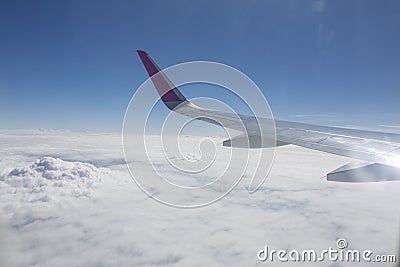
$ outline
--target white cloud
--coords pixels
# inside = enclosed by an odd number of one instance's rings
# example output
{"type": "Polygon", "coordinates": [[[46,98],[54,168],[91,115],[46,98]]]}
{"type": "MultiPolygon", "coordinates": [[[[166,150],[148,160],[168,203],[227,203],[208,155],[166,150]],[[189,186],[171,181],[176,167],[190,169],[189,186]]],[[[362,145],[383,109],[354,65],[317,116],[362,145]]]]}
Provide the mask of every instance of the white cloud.
{"type": "Polygon", "coordinates": [[[0,181],[12,188],[16,190],[23,191],[29,195],[29,202],[38,201],[48,202],[55,195],[54,191],[60,191],[56,194],[70,194],[79,197],[83,196],[90,197],[91,191],[93,184],[100,181],[99,176],[99,171],[93,164],[78,162],[68,162],[57,158],[47,157],[42,157],[31,165],[23,168],[18,167],[14,168],[6,174],[0,175],[0,181]],[[32,199],[33,195],[35,199],[32,199]]]}
{"type": "MultiPolygon", "coordinates": [[[[6,132],[1,132],[0,161],[0,220],[3,226],[0,244],[4,266],[220,266],[224,265],[239,266],[258,265],[256,252],[267,245],[275,249],[324,249],[335,245],[336,238],[345,237],[352,248],[370,249],[378,253],[396,253],[398,244],[399,202],[400,183],[358,184],[331,183],[321,178],[328,172],[349,161],[350,159],[287,145],[278,149],[275,164],[267,181],[259,192],[250,196],[244,188],[248,182],[248,177],[227,197],[208,207],[191,210],[176,209],[164,206],[146,196],[132,181],[123,162],[119,135],[103,135],[62,132],[6,132]]],[[[138,168],[145,163],[144,159],[137,158],[138,168]]],[[[330,261],[316,266],[331,266],[330,261]]],[[[177,172],[178,179],[185,179],[184,175],[177,172]]],[[[310,266],[309,262],[299,265],[310,266]]]]}
{"type": "Polygon", "coordinates": [[[382,127],[387,128],[391,128],[400,129],[400,125],[379,125],[382,127]]]}

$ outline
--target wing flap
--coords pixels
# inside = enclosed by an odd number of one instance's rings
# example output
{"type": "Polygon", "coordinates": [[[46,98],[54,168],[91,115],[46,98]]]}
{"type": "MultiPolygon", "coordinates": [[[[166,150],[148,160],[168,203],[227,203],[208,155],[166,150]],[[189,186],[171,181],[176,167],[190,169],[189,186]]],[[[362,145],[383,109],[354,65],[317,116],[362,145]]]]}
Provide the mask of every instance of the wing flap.
{"type": "MultiPolygon", "coordinates": [[[[300,146],[312,149],[339,155],[358,159],[373,162],[392,165],[396,163],[396,159],[397,155],[393,152],[400,150],[400,144],[378,140],[366,139],[355,136],[346,136],[327,132],[332,127],[327,127],[324,132],[320,131],[315,131],[302,128],[287,128],[281,129],[277,128],[277,140],[283,142],[289,143],[300,146]]],[[[323,125],[319,128],[323,131],[323,125]]]]}

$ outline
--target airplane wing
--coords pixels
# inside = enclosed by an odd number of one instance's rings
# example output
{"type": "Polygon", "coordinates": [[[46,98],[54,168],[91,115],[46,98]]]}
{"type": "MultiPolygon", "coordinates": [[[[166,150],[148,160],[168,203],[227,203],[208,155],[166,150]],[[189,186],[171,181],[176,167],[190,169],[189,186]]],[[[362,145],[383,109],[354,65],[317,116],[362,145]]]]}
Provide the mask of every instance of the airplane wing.
{"type": "MultiPolygon", "coordinates": [[[[364,161],[367,163],[345,165],[327,174],[328,180],[346,182],[367,182],[400,180],[400,134],[378,132],[314,125],[294,122],[275,120],[276,132],[276,146],[290,144],[364,161]]],[[[244,132],[239,136],[223,142],[224,146],[241,147],[241,139],[246,138],[250,144],[250,148],[257,148],[264,147],[260,139],[264,136],[260,131],[260,124],[267,123],[269,119],[229,113],[198,107],[186,99],[150,57],[146,52],[138,50],[139,56],[163,102],[169,109],[180,114],[215,124],[221,124],[232,129],[244,132]]]]}

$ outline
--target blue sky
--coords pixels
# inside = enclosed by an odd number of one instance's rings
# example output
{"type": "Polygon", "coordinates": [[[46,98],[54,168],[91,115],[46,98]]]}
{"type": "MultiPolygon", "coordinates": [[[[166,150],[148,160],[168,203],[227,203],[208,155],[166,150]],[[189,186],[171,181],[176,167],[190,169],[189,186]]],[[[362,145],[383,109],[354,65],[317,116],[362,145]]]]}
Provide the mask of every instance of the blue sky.
{"type": "Polygon", "coordinates": [[[332,125],[354,125],[371,127],[383,125],[400,125],[400,30],[400,1],[280,1],[39,1],[1,1],[0,6],[0,128],[41,128],[101,131],[120,131],[126,106],[135,90],[147,77],[134,50],[141,49],[148,51],[161,67],[194,60],[209,60],[225,63],[241,70],[256,82],[267,98],[275,116],[279,118],[332,125]]]}

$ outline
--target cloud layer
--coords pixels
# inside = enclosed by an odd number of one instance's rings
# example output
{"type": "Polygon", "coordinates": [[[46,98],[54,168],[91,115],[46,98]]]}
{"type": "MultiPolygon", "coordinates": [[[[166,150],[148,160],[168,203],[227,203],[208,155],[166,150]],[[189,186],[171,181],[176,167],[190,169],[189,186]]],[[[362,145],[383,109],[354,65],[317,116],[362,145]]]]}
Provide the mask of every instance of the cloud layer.
{"type": "MultiPolygon", "coordinates": [[[[346,238],[352,248],[372,250],[377,253],[395,254],[398,250],[399,202],[399,183],[359,184],[331,183],[323,179],[326,173],[350,161],[345,158],[291,146],[282,147],[278,149],[274,166],[268,179],[260,191],[250,196],[245,189],[249,179],[246,175],[242,183],[228,196],[215,204],[201,209],[185,210],[166,207],[151,199],[134,184],[124,164],[119,135],[32,131],[2,131],[0,135],[2,144],[0,148],[0,211],[2,266],[237,266],[263,266],[269,264],[258,262],[256,253],[266,245],[273,249],[325,249],[334,245],[338,237],[346,238]]],[[[137,169],[147,164],[145,159],[137,158],[137,169]]],[[[335,266],[331,261],[313,266],[335,266]]],[[[274,266],[288,266],[288,263],[274,262],[274,266]]],[[[177,172],[177,180],[186,178],[177,172]]],[[[299,266],[311,266],[309,262],[299,266]]]]}

